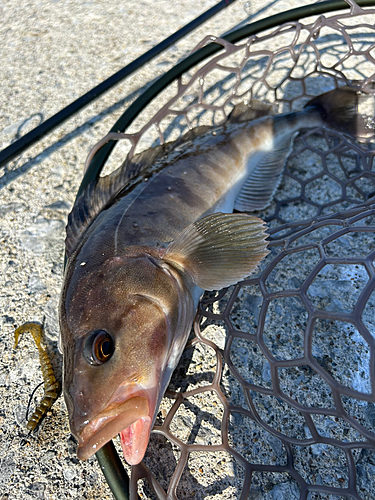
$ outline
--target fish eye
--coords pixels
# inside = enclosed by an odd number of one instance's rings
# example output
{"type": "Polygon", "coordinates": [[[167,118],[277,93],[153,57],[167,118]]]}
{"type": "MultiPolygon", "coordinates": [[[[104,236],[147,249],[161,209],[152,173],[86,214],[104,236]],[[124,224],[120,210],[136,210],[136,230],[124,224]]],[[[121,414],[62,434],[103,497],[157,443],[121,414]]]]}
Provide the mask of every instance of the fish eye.
{"type": "Polygon", "coordinates": [[[113,353],[115,348],[113,339],[108,333],[103,330],[97,330],[87,336],[84,342],[83,352],[86,359],[91,365],[100,365],[104,363],[109,360],[113,353]]]}

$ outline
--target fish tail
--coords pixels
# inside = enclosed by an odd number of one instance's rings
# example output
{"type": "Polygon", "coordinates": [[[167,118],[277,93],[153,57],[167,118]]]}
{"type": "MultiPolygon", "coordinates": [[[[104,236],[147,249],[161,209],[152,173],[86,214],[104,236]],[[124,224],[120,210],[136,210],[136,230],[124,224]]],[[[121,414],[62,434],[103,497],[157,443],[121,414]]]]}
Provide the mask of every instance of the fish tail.
{"type": "MultiPolygon", "coordinates": [[[[374,135],[374,124],[373,116],[363,114],[359,112],[359,106],[373,95],[360,93],[358,90],[348,86],[343,86],[318,96],[309,101],[305,107],[306,111],[318,111],[325,125],[336,130],[349,134],[356,137],[370,137],[374,135]]],[[[373,115],[373,105],[370,109],[373,115]]]]}

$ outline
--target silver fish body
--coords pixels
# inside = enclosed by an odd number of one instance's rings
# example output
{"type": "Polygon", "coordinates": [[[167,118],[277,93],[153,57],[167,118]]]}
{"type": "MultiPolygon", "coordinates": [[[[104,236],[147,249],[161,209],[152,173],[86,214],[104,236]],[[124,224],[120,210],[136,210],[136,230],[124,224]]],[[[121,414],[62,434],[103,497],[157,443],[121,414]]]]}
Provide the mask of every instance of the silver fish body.
{"type": "MultiPolygon", "coordinates": [[[[266,233],[261,219],[243,214],[232,214],[233,209],[248,211],[264,208],[270,201],[281,179],[284,164],[296,133],[302,128],[322,125],[324,118],[320,101],[300,112],[276,116],[261,116],[266,111],[239,106],[225,125],[218,127],[201,127],[190,132],[179,141],[142,153],[109,176],[88,188],[74,206],[68,225],[66,245],[68,259],[60,304],[60,323],[64,360],[64,393],[69,413],[71,430],[79,441],[78,456],[85,460],[119,432],[126,460],[132,465],[142,460],[159,404],[188,337],[199,298],[204,290],[220,289],[247,277],[267,253],[266,233]],[[250,114],[257,116],[255,120],[246,121],[250,114]]],[[[324,97],[324,103],[332,99],[324,97]]]]}

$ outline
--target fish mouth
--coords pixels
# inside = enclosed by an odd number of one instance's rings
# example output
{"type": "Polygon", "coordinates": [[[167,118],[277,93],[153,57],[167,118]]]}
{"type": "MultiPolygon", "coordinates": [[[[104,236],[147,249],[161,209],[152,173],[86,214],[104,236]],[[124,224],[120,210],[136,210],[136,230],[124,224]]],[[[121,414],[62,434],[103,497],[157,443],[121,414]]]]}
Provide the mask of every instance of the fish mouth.
{"type": "Polygon", "coordinates": [[[124,454],[125,460],[131,465],[136,465],[141,461],[145,453],[148,443],[151,430],[153,416],[154,398],[144,390],[128,395],[124,400],[119,401],[119,393],[125,392],[121,386],[117,390],[105,409],[98,414],[83,427],[78,436],[78,444],[77,455],[80,460],[86,460],[119,433],[124,454]]]}

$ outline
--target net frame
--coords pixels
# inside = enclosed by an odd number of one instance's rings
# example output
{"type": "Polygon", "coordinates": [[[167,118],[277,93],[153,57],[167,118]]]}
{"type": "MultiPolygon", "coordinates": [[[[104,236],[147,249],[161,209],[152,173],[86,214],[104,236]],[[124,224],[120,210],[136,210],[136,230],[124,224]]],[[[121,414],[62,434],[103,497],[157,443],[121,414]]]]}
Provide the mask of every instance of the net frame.
{"type": "MultiPolygon", "coordinates": [[[[267,258],[258,275],[214,296],[202,299],[194,325],[195,336],[190,342],[190,346],[206,345],[215,351],[216,369],[211,384],[186,391],[170,391],[168,395],[176,401],[153,431],[163,436],[179,449],[179,460],[166,491],[145,463],[132,468],[131,495],[135,497],[140,479],[145,478],[157,498],[179,498],[178,488],[190,455],[195,452],[226,451],[237,460],[245,471],[240,498],[247,498],[256,473],[287,473],[298,486],[300,498],[320,498],[312,496],[321,494],[340,495],[346,498],[370,498],[359,494],[353,448],[375,449],[375,433],[367,429],[345,410],[341,395],[374,403],[374,338],[362,320],[362,314],[374,291],[374,250],[363,256],[339,258],[327,255],[327,245],[351,233],[373,234],[375,221],[368,222],[375,209],[373,196],[375,183],[372,142],[364,140],[357,142],[342,134],[318,129],[302,134],[298,139],[287,163],[297,162],[305,150],[320,157],[322,166],[316,174],[306,178],[286,168],[285,178],[299,185],[299,192],[290,194],[287,187],[278,194],[270,208],[262,215],[270,225],[271,249],[276,251],[267,258]],[[353,324],[370,349],[371,392],[363,393],[341,384],[318,363],[311,352],[314,326],[318,320],[331,320],[353,324]],[[278,360],[269,350],[263,336],[268,306],[274,299],[297,296],[306,308],[309,320],[304,332],[305,354],[296,360],[278,360]],[[210,391],[217,395],[224,409],[220,428],[222,441],[220,445],[187,444],[170,430],[170,425],[180,406],[191,397],[210,391]],[[324,267],[342,265],[362,266],[369,277],[351,312],[321,310],[311,300],[307,291],[324,267]],[[230,415],[239,412],[282,441],[287,457],[286,465],[257,464],[245,459],[229,442],[230,415]],[[347,464],[348,479],[345,487],[310,483],[296,468],[294,447],[302,442],[304,446],[323,445],[335,446],[344,453],[347,464]],[[280,390],[278,367],[308,366],[322,377],[332,390],[335,409],[303,406],[280,390]],[[255,408],[251,391],[277,397],[303,415],[311,437],[303,440],[294,438],[272,428],[259,415],[255,408]],[[240,376],[232,359],[233,340],[240,337],[256,343],[271,365],[272,389],[249,383],[240,376]],[[286,256],[315,249],[320,257],[310,270],[309,275],[296,289],[269,292],[266,279],[284,262],[286,256]],[[253,333],[243,332],[233,325],[230,314],[242,289],[257,285],[262,297],[259,325],[253,333]],[[348,443],[321,435],[311,416],[316,414],[342,419],[365,438],[348,443]],[[230,404],[223,388],[223,368],[225,364],[240,381],[248,408],[230,404]],[[224,348],[219,347],[205,336],[202,326],[202,319],[224,322],[227,335],[224,348]],[[320,188],[327,178],[339,186],[340,194],[323,203],[313,200],[319,186],[309,194],[309,185],[320,180],[320,188]],[[337,227],[341,228],[318,241],[298,242],[319,229],[337,227]],[[304,216],[296,218],[292,208],[298,202],[304,216]],[[226,304],[221,312],[213,312],[214,306],[225,298],[226,304]],[[333,170],[327,158],[336,157],[337,164],[333,170]]],[[[350,0],[351,12],[327,17],[323,15],[309,23],[289,22],[265,34],[251,36],[246,42],[236,45],[215,37],[207,37],[197,46],[197,50],[212,42],[222,45],[223,51],[199,68],[179,78],[174,96],[167,92],[154,105],[158,109],[151,120],[135,133],[109,135],[101,141],[89,159],[109,140],[122,138],[130,141],[129,158],[140,149],[170,140],[197,125],[223,122],[236,102],[258,98],[272,103],[276,112],[299,108],[318,92],[307,85],[310,75],[326,78],[335,87],[346,84],[373,96],[373,42],[360,49],[356,44],[354,30],[359,28],[374,33],[374,26],[365,21],[352,26],[351,21],[375,14],[375,9],[364,10],[350,0]],[[334,31],[346,42],[348,49],[334,64],[325,61],[319,45],[325,28],[334,31]],[[274,70],[284,53],[288,53],[294,65],[276,84],[270,84],[267,78],[274,70]],[[317,60],[310,73],[295,77],[293,73],[301,57],[309,47],[317,60]],[[353,70],[348,63],[355,58],[362,58],[366,66],[360,79],[353,77],[353,70]],[[227,87],[210,79],[215,69],[233,76],[227,87]],[[291,34],[292,42],[283,41],[277,50],[271,51],[264,46],[279,37],[287,39],[291,34]],[[222,63],[226,59],[238,55],[241,51],[245,53],[237,67],[222,63]],[[196,95],[189,104],[176,109],[175,104],[190,93],[196,95]],[[252,79],[247,66],[260,66],[260,77],[252,79]],[[300,93],[294,88],[286,98],[285,84],[300,83],[300,93]],[[269,58],[262,70],[261,58],[269,58]],[[218,104],[217,88],[222,99],[218,104]],[[301,34],[307,35],[302,43],[301,34]]],[[[373,128],[371,116],[367,125],[373,128]]],[[[147,454],[153,452],[152,443],[147,454]]]]}

